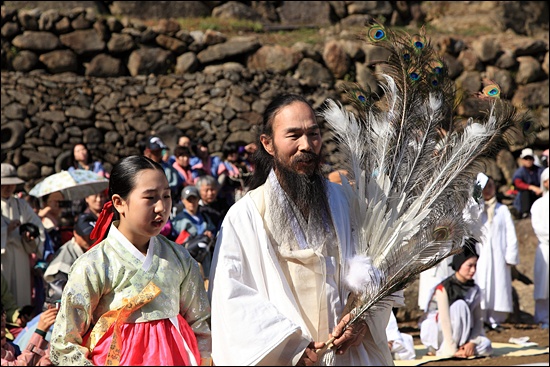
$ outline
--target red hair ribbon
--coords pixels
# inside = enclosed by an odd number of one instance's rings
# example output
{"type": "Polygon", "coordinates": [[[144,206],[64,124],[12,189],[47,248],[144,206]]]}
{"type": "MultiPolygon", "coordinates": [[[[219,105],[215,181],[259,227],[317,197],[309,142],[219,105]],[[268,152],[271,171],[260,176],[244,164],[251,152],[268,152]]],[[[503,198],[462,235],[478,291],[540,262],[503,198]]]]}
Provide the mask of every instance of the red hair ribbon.
{"type": "Polygon", "coordinates": [[[90,239],[97,239],[90,247],[90,248],[94,246],[103,240],[111,224],[113,218],[114,212],[112,201],[108,200],[104,205],[94,228],[90,235],[90,239]]]}

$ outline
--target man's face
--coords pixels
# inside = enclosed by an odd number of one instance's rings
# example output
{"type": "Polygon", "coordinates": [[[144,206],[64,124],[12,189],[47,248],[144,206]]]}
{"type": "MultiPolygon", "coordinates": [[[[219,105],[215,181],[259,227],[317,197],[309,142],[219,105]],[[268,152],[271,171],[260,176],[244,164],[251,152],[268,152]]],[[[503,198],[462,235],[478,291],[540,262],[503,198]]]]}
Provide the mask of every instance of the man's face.
{"type": "Polygon", "coordinates": [[[216,187],[212,185],[204,184],[203,184],[200,189],[200,195],[203,202],[207,205],[213,203],[216,199],[216,198],[218,191],[216,187]]]}
{"type": "Polygon", "coordinates": [[[160,163],[162,160],[162,149],[158,149],[152,150],[148,148],[147,148],[144,155],[149,158],[158,163],[160,163]]]}
{"type": "Polygon", "coordinates": [[[534,164],[534,158],[530,156],[526,156],[526,157],[522,159],[523,163],[523,165],[527,168],[531,168],[534,164]]]}
{"type": "Polygon", "coordinates": [[[496,191],[496,187],[495,182],[491,179],[489,179],[484,188],[482,192],[482,193],[484,200],[488,200],[492,198],[495,195],[496,191]]]}
{"type": "Polygon", "coordinates": [[[273,122],[273,137],[262,136],[261,140],[265,150],[277,160],[282,165],[286,167],[290,170],[300,174],[311,175],[320,165],[320,155],[322,144],[321,133],[313,111],[307,104],[298,101],[290,104],[282,108],[275,116],[273,122]]]}

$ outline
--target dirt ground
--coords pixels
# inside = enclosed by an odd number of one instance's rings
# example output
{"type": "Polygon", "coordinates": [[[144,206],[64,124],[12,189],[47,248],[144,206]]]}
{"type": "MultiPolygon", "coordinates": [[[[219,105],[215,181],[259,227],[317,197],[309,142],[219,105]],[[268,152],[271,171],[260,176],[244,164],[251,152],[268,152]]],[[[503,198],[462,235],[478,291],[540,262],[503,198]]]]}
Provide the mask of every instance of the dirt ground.
{"type": "MultiPolygon", "coordinates": [[[[494,342],[507,343],[511,337],[530,337],[529,341],[538,343],[538,347],[549,347],[549,329],[543,330],[537,325],[533,323],[534,304],[533,293],[533,285],[527,285],[518,280],[514,280],[513,285],[518,297],[518,310],[508,319],[508,323],[503,324],[504,329],[500,332],[488,331],[486,336],[494,342]]],[[[516,234],[518,238],[520,254],[520,262],[517,267],[518,270],[532,280],[533,275],[535,251],[538,243],[531,226],[531,218],[515,220],[516,234]]],[[[533,363],[549,363],[549,354],[519,357],[494,357],[463,360],[457,359],[429,362],[422,366],[509,366],[533,363]]],[[[416,281],[409,289],[405,290],[406,308],[398,312],[397,317],[400,330],[413,336],[415,345],[420,345],[419,332],[417,321],[421,314],[417,306],[418,285],[416,281]]]]}

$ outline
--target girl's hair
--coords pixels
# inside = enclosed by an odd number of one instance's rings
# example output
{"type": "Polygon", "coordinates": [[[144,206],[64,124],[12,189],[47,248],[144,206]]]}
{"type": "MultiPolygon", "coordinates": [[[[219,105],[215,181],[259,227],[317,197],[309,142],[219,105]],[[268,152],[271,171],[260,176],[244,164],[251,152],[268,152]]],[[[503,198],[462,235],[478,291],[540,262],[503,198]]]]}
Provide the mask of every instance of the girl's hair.
{"type": "Polygon", "coordinates": [[[88,153],[87,155],[87,159],[86,164],[90,164],[93,163],[93,159],[91,151],[88,148],[85,143],[81,142],[82,143],[78,143],[74,144],[71,153],[71,157],[70,166],[75,167],[73,168],[78,168],[78,163],[75,157],[74,152],[76,146],[81,145],[85,148],[88,153]]]}
{"type": "Polygon", "coordinates": [[[225,143],[222,149],[222,157],[223,159],[227,159],[228,156],[233,153],[239,153],[239,145],[235,142],[228,142],[226,143],[225,143]]]}
{"type": "Polygon", "coordinates": [[[273,157],[266,151],[261,142],[260,138],[262,135],[273,136],[273,122],[278,112],[283,108],[295,102],[301,102],[307,104],[313,111],[313,108],[309,102],[302,96],[295,94],[283,94],[275,97],[266,108],[263,114],[263,118],[262,123],[258,126],[256,142],[257,148],[256,152],[253,154],[252,159],[255,163],[254,173],[249,182],[249,189],[251,190],[264,184],[273,166],[273,157]]]}
{"type": "Polygon", "coordinates": [[[130,194],[134,189],[136,185],[136,177],[139,172],[148,169],[158,170],[165,174],[163,167],[158,163],[142,155],[134,155],[123,158],[116,163],[113,168],[109,180],[109,198],[100,214],[93,232],[91,233],[90,238],[95,239],[94,245],[102,241],[107,236],[109,228],[113,220],[119,220],[119,214],[112,204],[112,197],[116,194],[126,200],[130,194]]]}

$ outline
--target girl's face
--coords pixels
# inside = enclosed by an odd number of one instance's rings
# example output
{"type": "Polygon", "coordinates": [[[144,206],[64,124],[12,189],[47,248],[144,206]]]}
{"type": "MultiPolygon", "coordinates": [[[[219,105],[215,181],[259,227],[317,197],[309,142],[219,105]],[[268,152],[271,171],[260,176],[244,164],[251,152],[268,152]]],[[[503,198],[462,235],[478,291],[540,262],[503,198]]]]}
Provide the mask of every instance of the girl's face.
{"type": "Polygon", "coordinates": [[[90,195],[85,198],[85,200],[90,210],[98,217],[104,205],[108,198],[108,197],[105,191],[96,194],[90,195]]]}
{"type": "Polygon", "coordinates": [[[474,256],[468,259],[463,263],[459,269],[456,274],[458,280],[462,282],[465,282],[469,280],[473,279],[474,275],[475,275],[478,258],[474,256]]]}
{"type": "Polygon", "coordinates": [[[64,200],[64,195],[60,192],[54,192],[48,196],[47,203],[45,204],[51,208],[50,213],[55,216],[61,214],[61,207],[59,206],[59,202],[64,200]]]}
{"type": "Polygon", "coordinates": [[[135,180],[135,186],[126,199],[121,198],[119,195],[113,195],[113,203],[115,207],[120,215],[120,223],[118,229],[130,242],[136,246],[142,246],[147,244],[150,238],[159,234],[169,218],[172,202],[170,189],[166,176],[163,171],[155,169],[145,169],[136,174],[135,180]]]}
{"type": "Polygon", "coordinates": [[[79,144],[74,147],[74,152],[73,150],[74,156],[76,161],[82,162],[86,162],[88,158],[88,152],[86,148],[82,145],[79,144]]]}

